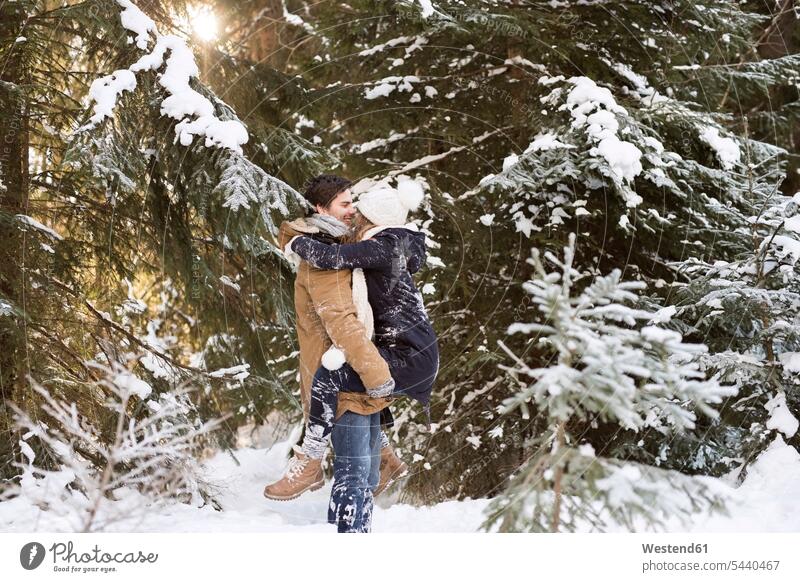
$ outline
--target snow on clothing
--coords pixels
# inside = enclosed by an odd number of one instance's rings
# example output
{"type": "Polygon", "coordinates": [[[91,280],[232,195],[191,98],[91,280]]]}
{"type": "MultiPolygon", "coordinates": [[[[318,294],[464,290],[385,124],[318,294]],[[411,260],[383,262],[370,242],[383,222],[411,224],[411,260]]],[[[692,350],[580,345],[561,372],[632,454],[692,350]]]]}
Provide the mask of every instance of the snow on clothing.
{"type": "MultiPolygon", "coordinates": [[[[439,362],[438,343],[420,293],[416,288],[411,275],[419,270],[426,258],[425,235],[414,230],[413,224],[402,227],[376,227],[366,233],[372,239],[350,244],[326,244],[304,236],[292,241],[291,249],[315,267],[330,269],[362,269],[374,320],[374,342],[383,358],[387,361],[395,384],[392,396],[405,395],[421,402],[428,409],[432,386],[438,372],[439,362]]],[[[319,369],[313,380],[310,424],[322,423],[322,431],[315,427],[314,432],[324,436],[330,429],[330,409],[339,390],[365,392],[365,388],[350,366],[346,364],[337,370],[319,369]]]]}
{"type": "Polygon", "coordinates": [[[380,414],[360,415],[347,411],[337,419],[332,431],[331,438],[335,455],[334,466],[334,480],[328,510],[328,523],[336,525],[338,533],[370,533],[373,508],[373,493],[379,483],[380,471],[380,414]]]}
{"type": "MultiPolygon", "coordinates": [[[[306,424],[309,416],[311,397],[311,386],[314,375],[321,366],[322,356],[332,344],[336,344],[344,353],[368,388],[375,388],[385,384],[391,377],[388,365],[372,342],[366,336],[363,324],[359,321],[352,298],[351,283],[351,271],[344,270],[338,271],[316,269],[304,260],[297,263],[297,274],[294,287],[297,332],[299,347],[299,372],[301,399],[306,424]]],[[[341,392],[338,397],[337,416],[349,410],[357,414],[368,415],[383,410],[391,400],[370,398],[367,394],[351,392],[341,392]]],[[[278,237],[279,248],[284,249],[289,240],[298,235],[306,235],[335,240],[303,217],[292,221],[284,221],[280,227],[278,237]]]]}

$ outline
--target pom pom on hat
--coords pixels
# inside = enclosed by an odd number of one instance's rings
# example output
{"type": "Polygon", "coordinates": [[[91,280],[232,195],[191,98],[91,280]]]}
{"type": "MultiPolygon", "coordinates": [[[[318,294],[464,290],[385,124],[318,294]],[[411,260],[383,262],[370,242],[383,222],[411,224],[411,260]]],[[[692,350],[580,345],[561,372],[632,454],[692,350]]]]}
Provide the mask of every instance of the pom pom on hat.
{"type": "Polygon", "coordinates": [[[424,197],[424,192],[422,187],[416,180],[410,179],[399,181],[397,188],[397,195],[402,205],[410,211],[414,211],[418,209],[424,197]]]}

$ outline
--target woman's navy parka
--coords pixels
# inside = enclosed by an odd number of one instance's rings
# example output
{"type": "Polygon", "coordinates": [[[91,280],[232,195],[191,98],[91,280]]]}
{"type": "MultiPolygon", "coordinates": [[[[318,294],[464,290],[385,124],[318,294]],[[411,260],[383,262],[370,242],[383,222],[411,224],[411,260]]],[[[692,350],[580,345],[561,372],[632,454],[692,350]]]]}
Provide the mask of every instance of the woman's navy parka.
{"type": "Polygon", "coordinates": [[[291,246],[292,250],[315,267],[322,269],[363,269],[374,320],[374,343],[388,364],[396,385],[394,394],[404,394],[421,402],[427,411],[433,384],[439,369],[438,341],[423,303],[422,295],[417,289],[411,276],[418,271],[426,259],[425,234],[405,227],[384,228],[368,240],[346,244],[327,244],[305,236],[295,239],[291,246]]]}

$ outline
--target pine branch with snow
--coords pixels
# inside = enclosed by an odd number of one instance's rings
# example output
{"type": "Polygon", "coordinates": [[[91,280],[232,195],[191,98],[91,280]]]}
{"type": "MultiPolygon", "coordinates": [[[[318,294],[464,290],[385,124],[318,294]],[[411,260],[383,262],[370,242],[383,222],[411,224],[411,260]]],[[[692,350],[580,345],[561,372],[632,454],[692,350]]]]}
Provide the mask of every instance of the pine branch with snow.
{"type": "Polygon", "coordinates": [[[532,379],[531,383],[503,403],[502,413],[507,413],[532,401],[544,406],[551,417],[564,421],[574,418],[598,417],[631,430],[639,430],[647,426],[680,430],[693,428],[695,419],[693,407],[712,417],[717,414],[708,404],[720,402],[733,391],[704,376],[692,360],[695,354],[707,352],[706,345],[684,343],[679,333],[653,325],[641,325],[654,319],[656,312],[628,306],[637,299],[636,291],[646,287],[642,282],[621,282],[621,272],[617,269],[607,276],[597,277],[576,296],[572,296],[578,273],[573,267],[575,238],[572,234],[563,262],[550,253],[544,254],[561,272],[546,272],[538,253],[533,249],[531,262],[537,277],[523,285],[540,314],[548,323],[517,323],[510,326],[509,333],[541,334],[539,341],[557,356],[557,364],[544,368],[530,368],[519,360],[515,366],[504,368],[514,375],[532,379]]]}
{"type": "Polygon", "coordinates": [[[92,388],[105,396],[104,407],[109,415],[108,427],[94,424],[77,407],[34,381],[32,387],[42,400],[41,409],[45,416],[35,418],[15,406],[17,426],[23,434],[19,445],[28,462],[20,465],[19,481],[2,493],[5,498],[24,496],[43,509],[51,509],[64,517],[75,531],[102,531],[115,521],[136,519],[147,512],[157,511],[161,503],[177,500],[199,506],[209,494],[197,462],[198,447],[222,421],[198,422],[187,417],[189,390],[182,386],[155,399],[149,385],[129,371],[127,367],[115,362],[108,366],[94,362],[87,362],[100,376],[92,388]],[[31,445],[33,441],[55,458],[59,468],[55,470],[41,469],[31,445]],[[108,498],[124,503],[105,503],[108,498]]]}
{"type": "Polygon", "coordinates": [[[603,532],[616,531],[639,532],[690,527],[692,516],[713,513],[728,513],[727,505],[731,496],[731,490],[711,477],[694,477],[672,470],[665,470],[638,463],[597,456],[591,445],[563,445],[552,450],[543,442],[541,447],[519,470],[511,479],[505,492],[487,507],[485,527],[513,532],[549,532],[554,531],[579,532],[603,532]]]}
{"type": "MultiPolygon", "coordinates": [[[[235,212],[257,206],[268,232],[274,235],[277,231],[276,220],[289,214],[289,204],[294,208],[303,203],[300,194],[280,179],[271,176],[244,157],[242,147],[249,139],[248,131],[232,109],[198,81],[199,70],[191,49],[185,40],[173,35],[162,35],[153,20],[129,0],[118,0],[121,24],[127,32],[135,35],[136,46],[146,52],[127,69],[122,69],[94,81],[89,91],[94,113],[85,124],[78,129],[74,148],[81,148],[71,156],[90,160],[96,167],[96,171],[122,181],[123,186],[131,186],[128,174],[142,174],[142,172],[120,172],[117,167],[131,164],[127,160],[137,148],[130,143],[132,137],[146,142],[151,140],[135,132],[131,135],[106,129],[104,141],[89,137],[93,155],[87,157],[82,134],[94,130],[107,119],[114,118],[120,99],[128,92],[144,90],[159,102],[156,126],[165,123],[174,129],[173,143],[188,147],[195,143],[195,137],[204,138],[200,150],[193,148],[194,155],[203,158],[202,148],[210,148],[220,173],[217,177],[205,170],[204,182],[217,183],[210,192],[223,197],[222,207],[235,212]]],[[[169,152],[169,140],[158,149],[165,150],[160,158],[163,163],[176,156],[169,152]]],[[[182,152],[172,173],[179,173],[185,162],[186,153],[182,152]]],[[[205,206],[207,200],[197,196],[205,206]]]]}

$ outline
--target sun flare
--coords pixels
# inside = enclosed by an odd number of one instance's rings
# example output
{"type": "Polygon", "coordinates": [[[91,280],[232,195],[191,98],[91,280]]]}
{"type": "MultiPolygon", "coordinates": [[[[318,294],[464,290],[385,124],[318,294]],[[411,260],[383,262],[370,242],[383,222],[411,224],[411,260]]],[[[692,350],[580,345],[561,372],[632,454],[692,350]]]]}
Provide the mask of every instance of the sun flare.
{"type": "Polygon", "coordinates": [[[205,42],[211,41],[217,38],[218,34],[218,24],[216,16],[209,7],[201,6],[198,6],[189,8],[189,23],[194,34],[201,40],[205,42]]]}

